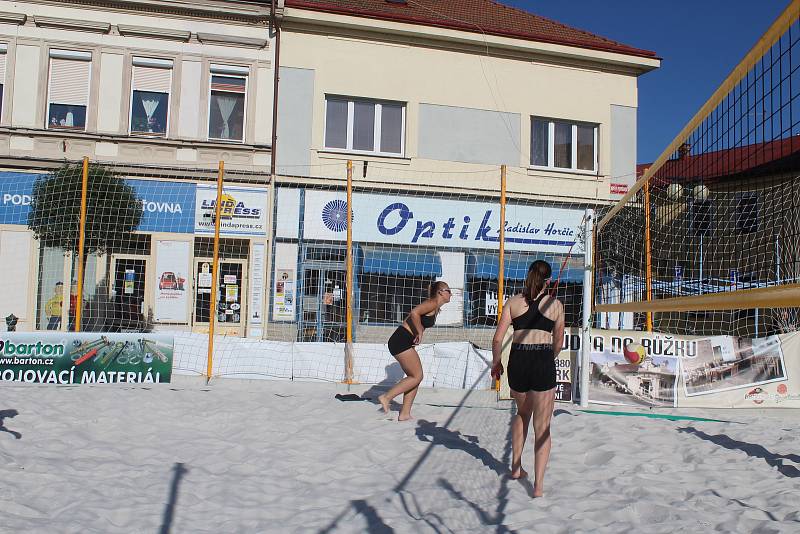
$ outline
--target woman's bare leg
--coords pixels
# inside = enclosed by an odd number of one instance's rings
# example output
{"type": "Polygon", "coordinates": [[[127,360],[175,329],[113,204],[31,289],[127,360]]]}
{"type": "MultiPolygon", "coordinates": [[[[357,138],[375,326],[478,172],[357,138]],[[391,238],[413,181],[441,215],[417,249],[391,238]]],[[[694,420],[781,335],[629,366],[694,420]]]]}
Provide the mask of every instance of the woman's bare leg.
{"type": "Polygon", "coordinates": [[[419,386],[423,377],[423,372],[420,359],[415,349],[411,348],[397,355],[396,358],[404,372],[407,376],[401,380],[386,393],[377,397],[386,413],[388,413],[391,401],[397,396],[402,393],[404,394],[403,403],[398,419],[400,422],[410,418],[411,407],[419,386]]]}
{"type": "Polygon", "coordinates": [[[527,393],[522,393],[511,390],[510,392],[516,403],[517,411],[512,420],[512,453],[511,478],[515,479],[527,477],[527,472],[522,468],[521,461],[524,446],[527,438],[533,407],[533,396],[527,393]]]}
{"type": "Polygon", "coordinates": [[[553,413],[555,394],[555,389],[542,392],[529,392],[533,399],[533,421],[535,437],[534,448],[535,479],[534,482],[534,497],[541,497],[543,494],[543,486],[545,470],[548,462],[551,448],[551,436],[550,425],[553,413]]]}

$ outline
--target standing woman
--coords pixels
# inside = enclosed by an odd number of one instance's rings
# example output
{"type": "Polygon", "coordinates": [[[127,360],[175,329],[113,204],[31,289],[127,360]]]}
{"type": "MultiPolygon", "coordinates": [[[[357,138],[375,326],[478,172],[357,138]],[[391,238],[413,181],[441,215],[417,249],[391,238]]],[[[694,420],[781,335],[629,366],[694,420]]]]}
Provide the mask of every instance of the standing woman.
{"type": "Polygon", "coordinates": [[[523,293],[510,298],[503,310],[492,341],[493,363],[492,375],[499,376],[503,371],[501,357],[503,340],[509,326],[513,324],[513,335],[508,365],[508,383],[518,411],[512,422],[512,456],[511,477],[515,479],[528,476],[521,464],[522,454],[532,416],[535,436],[534,447],[534,464],[535,468],[534,497],[542,497],[544,476],[551,448],[550,424],[554,407],[556,380],[555,360],[561,350],[564,334],[564,311],[562,303],[548,294],[547,289],[552,273],[550,265],[546,261],[537,260],[530,265],[525,282],[523,293]]]}
{"type": "Polygon", "coordinates": [[[402,324],[397,328],[388,341],[389,352],[396,358],[404,372],[407,376],[401,380],[386,393],[377,397],[385,413],[389,413],[391,400],[403,392],[402,406],[397,421],[404,421],[411,418],[411,407],[423,377],[423,372],[420,358],[414,347],[421,343],[424,330],[433,326],[441,306],[449,302],[452,294],[450,289],[444,281],[436,281],[429,286],[428,298],[420,304],[413,308],[402,324]]]}

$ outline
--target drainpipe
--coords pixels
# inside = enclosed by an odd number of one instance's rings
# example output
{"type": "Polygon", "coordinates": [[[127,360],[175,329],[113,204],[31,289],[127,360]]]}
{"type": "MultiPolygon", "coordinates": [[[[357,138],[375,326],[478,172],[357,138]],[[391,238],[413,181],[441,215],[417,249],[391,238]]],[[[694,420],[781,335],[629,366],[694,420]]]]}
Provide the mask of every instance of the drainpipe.
{"type": "Polygon", "coordinates": [[[270,169],[271,177],[271,181],[275,181],[276,167],[277,131],[278,111],[279,76],[280,62],[280,28],[276,16],[276,3],[280,0],[272,0],[271,5],[270,22],[274,30],[275,38],[275,52],[273,68],[274,72],[273,101],[272,135],[271,146],[271,164],[270,169]]]}

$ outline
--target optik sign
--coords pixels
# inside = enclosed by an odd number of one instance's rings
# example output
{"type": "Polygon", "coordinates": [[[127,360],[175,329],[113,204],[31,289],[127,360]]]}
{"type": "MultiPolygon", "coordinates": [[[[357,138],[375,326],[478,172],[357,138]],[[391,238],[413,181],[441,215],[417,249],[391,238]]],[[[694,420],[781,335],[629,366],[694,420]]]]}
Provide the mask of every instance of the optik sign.
{"type": "MultiPolygon", "coordinates": [[[[495,250],[499,246],[500,212],[499,203],[486,203],[402,196],[392,196],[368,194],[353,194],[353,237],[355,241],[412,245],[474,248],[495,250]]],[[[566,252],[574,244],[583,215],[582,211],[538,206],[511,205],[506,206],[505,237],[506,248],[510,250],[535,250],[545,252],[566,252]]],[[[304,225],[304,238],[335,241],[346,240],[346,198],[344,194],[321,191],[306,190],[305,194],[304,225]]]]}

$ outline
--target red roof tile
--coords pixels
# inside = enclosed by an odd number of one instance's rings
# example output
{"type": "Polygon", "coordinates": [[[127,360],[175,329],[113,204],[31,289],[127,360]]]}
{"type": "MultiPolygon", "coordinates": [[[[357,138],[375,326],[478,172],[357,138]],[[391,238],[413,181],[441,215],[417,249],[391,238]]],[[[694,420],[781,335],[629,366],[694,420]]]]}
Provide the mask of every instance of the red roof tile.
{"type": "MultiPolygon", "coordinates": [[[[693,155],[688,155],[674,159],[668,160],[658,169],[653,180],[652,184],[666,184],[674,182],[691,182],[702,179],[706,182],[720,181],[732,176],[737,176],[747,172],[756,172],[762,167],[776,163],[785,158],[800,153],[800,136],[792,136],[786,138],[693,155]]],[[[644,175],[644,170],[652,164],[638,164],[637,169],[637,179],[644,175]]]]}
{"type": "Polygon", "coordinates": [[[424,25],[506,37],[606,51],[641,57],[656,58],[655,52],[636,48],[515,8],[490,0],[409,0],[405,3],[393,2],[385,0],[285,0],[286,7],[311,10],[424,25]]]}

